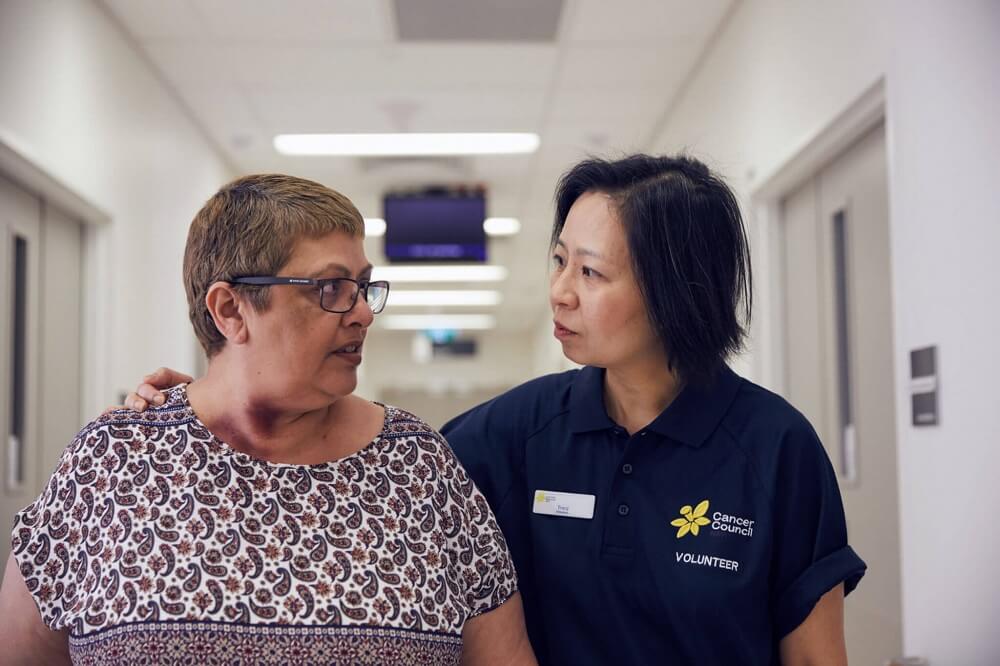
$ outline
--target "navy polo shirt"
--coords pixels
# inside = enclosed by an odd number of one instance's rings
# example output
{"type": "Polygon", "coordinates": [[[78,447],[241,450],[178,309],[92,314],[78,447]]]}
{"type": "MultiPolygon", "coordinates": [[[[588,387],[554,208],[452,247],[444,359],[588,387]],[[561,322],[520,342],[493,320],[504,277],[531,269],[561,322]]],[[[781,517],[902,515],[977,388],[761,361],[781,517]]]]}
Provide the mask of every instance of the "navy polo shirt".
{"type": "Polygon", "coordinates": [[[441,430],[490,504],[508,541],[518,573],[529,634],[541,664],[779,664],[778,642],[806,618],[820,597],[842,581],[849,593],[863,576],[866,566],[848,544],[844,513],[835,474],[817,435],[804,417],[781,398],[723,368],[709,387],[688,386],[647,428],[630,435],[608,417],[603,400],[604,370],[590,367],[532,380],[451,420],[441,430]],[[592,497],[592,518],[585,517],[592,497]],[[557,501],[545,508],[545,497],[557,501]]]}

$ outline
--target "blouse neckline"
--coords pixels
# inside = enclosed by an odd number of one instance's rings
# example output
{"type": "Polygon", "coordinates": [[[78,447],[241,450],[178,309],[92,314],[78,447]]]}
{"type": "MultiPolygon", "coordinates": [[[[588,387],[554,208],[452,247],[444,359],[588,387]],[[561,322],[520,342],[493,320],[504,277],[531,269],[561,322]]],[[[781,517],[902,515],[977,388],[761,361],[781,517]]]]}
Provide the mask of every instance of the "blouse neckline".
{"type": "Polygon", "coordinates": [[[331,466],[336,466],[356,458],[361,459],[368,453],[378,448],[379,444],[385,441],[391,418],[390,411],[392,407],[377,401],[371,401],[375,404],[383,408],[384,413],[382,425],[378,434],[358,450],[346,456],[312,464],[305,464],[277,462],[257,457],[239,450],[215,435],[209,427],[201,420],[188,400],[187,389],[187,384],[183,383],[167,390],[168,398],[163,406],[170,406],[172,394],[189,415],[193,422],[204,431],[209,434],[210,440],[220,447],[223,452],[233,457],[242,464],[253,463],[276,469],[303,470],[318,470],[331,466]]]}

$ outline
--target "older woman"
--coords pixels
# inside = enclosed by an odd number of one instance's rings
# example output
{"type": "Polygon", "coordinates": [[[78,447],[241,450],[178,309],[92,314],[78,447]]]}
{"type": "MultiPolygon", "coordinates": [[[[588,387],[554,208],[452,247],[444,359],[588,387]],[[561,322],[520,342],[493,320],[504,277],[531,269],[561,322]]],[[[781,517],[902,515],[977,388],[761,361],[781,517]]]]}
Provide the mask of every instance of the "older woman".
{"type": "Polygon", "coordinates": [[[6,659],[22,663],[245,663],[532,663],[511,559],[492,512],[442,438],[415,415],[353,396],[367,329],[386,302],[389,284],[369,281],[372,268],[363,251],[363,219],[347,198],[318,184],[284,175],[245,177],[222,188],[194,218],[186,245],[184,272],[192,325],[210,360],[205,378],[167,390],[163,403],[138,415],[128,410],[109,412],[84,427],[67,449],[40,498],[16,516],[11,554],[0,596],[0,635],[6,659]]]}

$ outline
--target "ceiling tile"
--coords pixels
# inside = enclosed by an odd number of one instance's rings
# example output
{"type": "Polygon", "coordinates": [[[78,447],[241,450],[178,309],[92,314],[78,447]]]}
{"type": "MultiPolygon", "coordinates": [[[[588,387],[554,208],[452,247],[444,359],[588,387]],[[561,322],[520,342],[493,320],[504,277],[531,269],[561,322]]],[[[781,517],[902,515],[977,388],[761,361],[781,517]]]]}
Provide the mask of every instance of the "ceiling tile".
{"type": "Polygon", "coordinates": [[[549,124],[556,124],[577,122],[598,123],[607,126],[622,122],[648,122],[659,116],[673,91],[652,87],[644,88],[604,89],[560,89],[554,93],[548,106],[546,119],[549,124]]]}
{"type": "Polygon", "coordinates": [[[542,117],[544,94],[540,91],[493,92],[488,90],[403,95],[387,91],[342,92],[313,90],[275,91],[251,90],[250,97],[266,128],[276,133],[341,132],[456,131],[534,131],[542,117]]]}
{"type": "Polygon", "coordinates": [[[697,58],[697,43],[693,40],[686,40],[684,44],[639,46],[603,45],[571,46],[566,48],[557,83],[558,89],[575,89],[598,90],[613,88],[645,88],[672,89],[678,85],[697,58]]]}
{"type": "Polygon", "coordinates": [[[379,1],[337,0],[213,0],[193,3],[194,9],[204,20],[213,38],[225,43],[278,44],[325,44],[378,42],[383,43],[393,39],[391,18],[386,3],[379,1]]]}
{"type": "Polygon", "coordinates": [[[186,0],[176,0],[169,2],[161,0],[100,0],[118,19],[135,39],[140,41],[151,40],[207,41],[210,35],[201,19],[186,0]]]}
{"type": "Polygon", "coordinates": [[[232,74],[245,84],[278,90],[297,89],[318,89],[359,91],[428,92],[502,89],[529,90],[545,89],[550,83],[554,71],[556,48],[549,46],[467,46],[413,45],[384,47],[365,45],[350,47],[279,47],[246,45],[228,49],[225,60],[234,66],[232,74]]]}
{"type": "Polygon", "coordinates": [[[650,43],[661,44],[677,38],[700,40],[711,34],[733,4],[733,0],[653,0],[618,0],[611,2],[604,0],[580,0],[564,32],[564,38],[571,43],[585,42],[594,43],[650,43]]]}

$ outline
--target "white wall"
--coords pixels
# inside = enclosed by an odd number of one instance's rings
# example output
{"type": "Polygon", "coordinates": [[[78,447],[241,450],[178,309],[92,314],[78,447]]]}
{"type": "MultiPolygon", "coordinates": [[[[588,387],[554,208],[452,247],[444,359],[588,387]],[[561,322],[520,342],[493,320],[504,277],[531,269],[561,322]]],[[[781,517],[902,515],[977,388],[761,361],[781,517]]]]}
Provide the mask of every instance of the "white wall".
{"type": "MultiPolygon", "coordinates": [[[[895,357],[902,558],[904,648],[907,653],[927,657],[931,664],[1000,664],[996,622],[1000,614],[1000,579],[995,560],[1000,544],[995,514],[1000,505],[1000,486],[995,479],[1000,463],[1000,402],[994,378],[1000,373],[996,342],[1000,326],[1000,276],[996,255],[1000,242],[1000,3],[991,0],[796,2],[757,0],[740,5],[665,120],[654,150],[670,152],[685,148],[719,168],[748,204],[751,193],[881,78],[886,84],[894,299],[895,357]],[[908,350],[928,344],[939,345],[941,426],[917,429],[909,426],[908,350]]],[[[768,318],[768,266],[755,263],[759,291],[756,318],[768,318]]],[[[766,240],[754,229],[757,256],[766,240]]],[[[771,341],[756,339],[758,350],[771,341]]]]}
{"type": "Polygon", "coordinates": [[[995,377],[1000,376],[1000,270],[997,259],[1000,232],[1000,2],[965,0],[953,3],[900,5],[896,23],[897,39],[889,76],[890,182],[897,361],[897,398],[904,593],[904,641],[910,651],[929,655],[935,664],[1000,664],[1000,571],[996,565],[1000,544],[997,512],[1000,507],[1000,394],[995,377]],[[909,424],[908,351],[931,343],[939,346],[941,427],[913,429],[909,424]]]}
{"type": "Polygon", "coordinates": [[[365,359],[357,393],[372,399],[379,399],[386,388],[405,390],[425,390],[442,394],[449,391],[496,389],[496,393],[521,383],[532,377],[532,352],[529,334],[496,330],[469,333],[477,340],[477,355],[469,359],[439,359],[426,364],[414,362],[411,352],[414,332],[372,329],[365,341],[365,359]]]}
{"type": "Polygon", "coordinates": [[[83,0],[3,0],[0,4],[0,140],[29,158],[35,165],[108,214],[111,222],[93,229],[88,244],[87,310],[92,318],[92,337],[85,339],[84,415],[91,415],[116,399],[116,391],[134,386],[138,378],[156,364],[191,370],[198,352],[187,316],[181,277],[181,259],[188,223],[204,201],[234,175],[143,59],[99,6],[83,0]]]}

